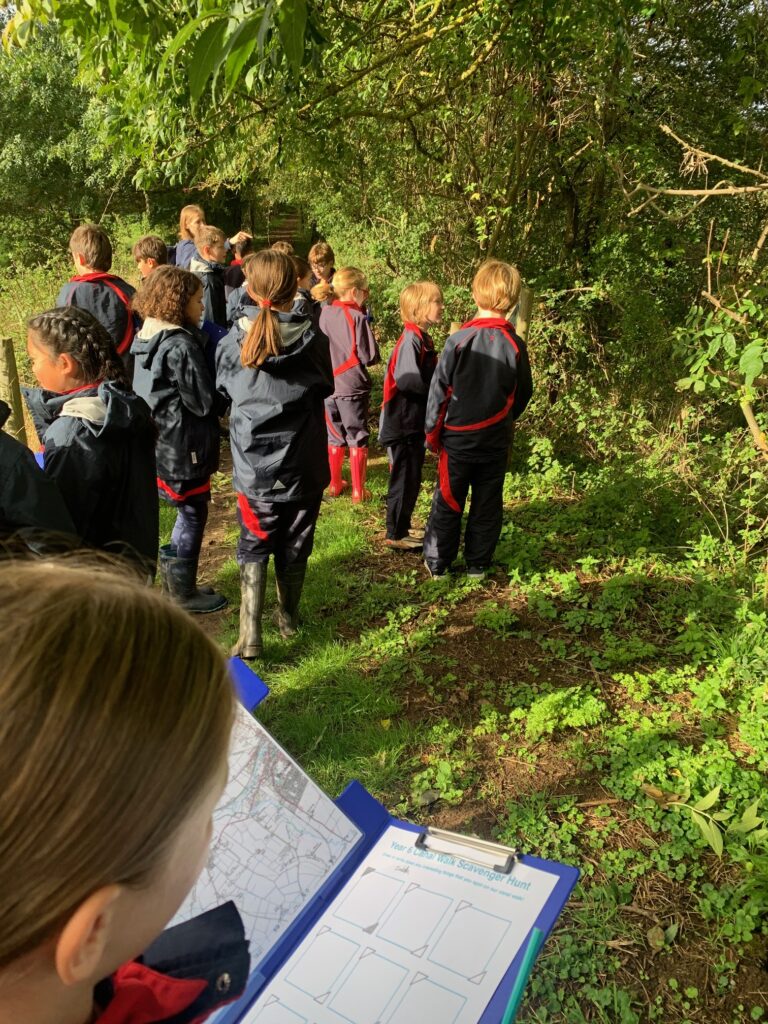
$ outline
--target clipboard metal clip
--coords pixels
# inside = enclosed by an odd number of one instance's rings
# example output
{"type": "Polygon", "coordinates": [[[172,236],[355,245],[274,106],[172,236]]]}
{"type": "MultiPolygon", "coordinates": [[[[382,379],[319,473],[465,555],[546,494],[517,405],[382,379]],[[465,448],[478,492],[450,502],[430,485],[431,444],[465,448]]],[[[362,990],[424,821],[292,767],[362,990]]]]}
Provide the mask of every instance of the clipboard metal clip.
{"type": "Polygon", "coordinates": [[[489,841],[466,836],[446,830],[428,827],[417,835],[415,842],[416,848],[430,852],[444,854],[456,858],[461,858],[500,874],[509,875],[520,856],[517,849],[489,841]]]}

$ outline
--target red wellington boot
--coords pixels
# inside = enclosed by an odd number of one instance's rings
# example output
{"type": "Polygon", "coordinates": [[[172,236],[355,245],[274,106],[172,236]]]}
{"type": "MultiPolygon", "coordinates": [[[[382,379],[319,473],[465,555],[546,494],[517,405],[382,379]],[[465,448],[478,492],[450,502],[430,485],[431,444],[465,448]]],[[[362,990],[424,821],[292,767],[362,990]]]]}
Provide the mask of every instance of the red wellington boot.
{"type": "Polygon", "coordinates": [[[340,496],[343,492],[348,487],[348,483],[342,478],[342,469],[346,450],[344,447],[328,445],[328,456],[331,475],[331,481],[327,492],[330,496],[335,497],[340,496]]]}
{"type": "Polygon", "coordinates": [[[365,501],[370,500],[372,496],[370,491],[364,487],[367,473],[368,447],[357,447],[355,448],[350,448],[350,464],[352,480],[352,503],[356,504],[365,501]]]}

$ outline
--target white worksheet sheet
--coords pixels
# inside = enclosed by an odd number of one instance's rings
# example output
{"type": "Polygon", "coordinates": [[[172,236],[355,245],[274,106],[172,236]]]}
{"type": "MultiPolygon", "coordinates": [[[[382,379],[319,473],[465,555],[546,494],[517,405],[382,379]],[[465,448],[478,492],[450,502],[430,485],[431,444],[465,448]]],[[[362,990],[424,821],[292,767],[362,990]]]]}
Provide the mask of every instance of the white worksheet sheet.
{"type": "Polygon", "coordinates": [[[213,837],[207,865],[171,924],[177,924],[232,899],[244,921],[246,936],[249,940],[252,966],[258,964],[361,838],[361,832],[255,719],[239,708],[230,748],[228,784],[213,816],[213,837]]]}
{"type": "Polygon", "coordinates": [[[348,883],[242,1019],[246,1024],[476,1024],[559,880],[555,875],[517,862],[508,876],[464,858],[416,848],[415,833],[390,826],[348,883]]]}

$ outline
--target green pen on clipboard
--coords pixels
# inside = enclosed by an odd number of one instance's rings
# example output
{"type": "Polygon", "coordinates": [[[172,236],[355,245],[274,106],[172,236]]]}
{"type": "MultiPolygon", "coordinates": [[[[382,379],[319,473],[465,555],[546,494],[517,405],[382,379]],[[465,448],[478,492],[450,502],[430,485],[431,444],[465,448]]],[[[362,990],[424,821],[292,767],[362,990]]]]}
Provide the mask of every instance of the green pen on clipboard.
{"type": "Polygon", "coordinates": [[[522,999],[524,991],[538,953],[541,947],[544,935],[543,931],[534,926],[527,947],[504,1014],[500,1024],[510,1024],[514,1021],[522,999]]]}

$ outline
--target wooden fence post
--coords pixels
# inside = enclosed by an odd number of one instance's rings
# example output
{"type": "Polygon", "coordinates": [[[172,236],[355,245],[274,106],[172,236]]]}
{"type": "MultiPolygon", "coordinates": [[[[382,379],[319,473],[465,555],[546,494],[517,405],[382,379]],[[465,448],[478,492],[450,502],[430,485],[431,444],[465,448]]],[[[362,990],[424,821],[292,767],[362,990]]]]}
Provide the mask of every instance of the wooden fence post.
{"type": "Polygon", "coordinates": [[[19,379],[12,340],[4,337],[0,342],[0,398],[10,406],[11,411],[6,430],[24,444],[27,444],[19,379]]]}

